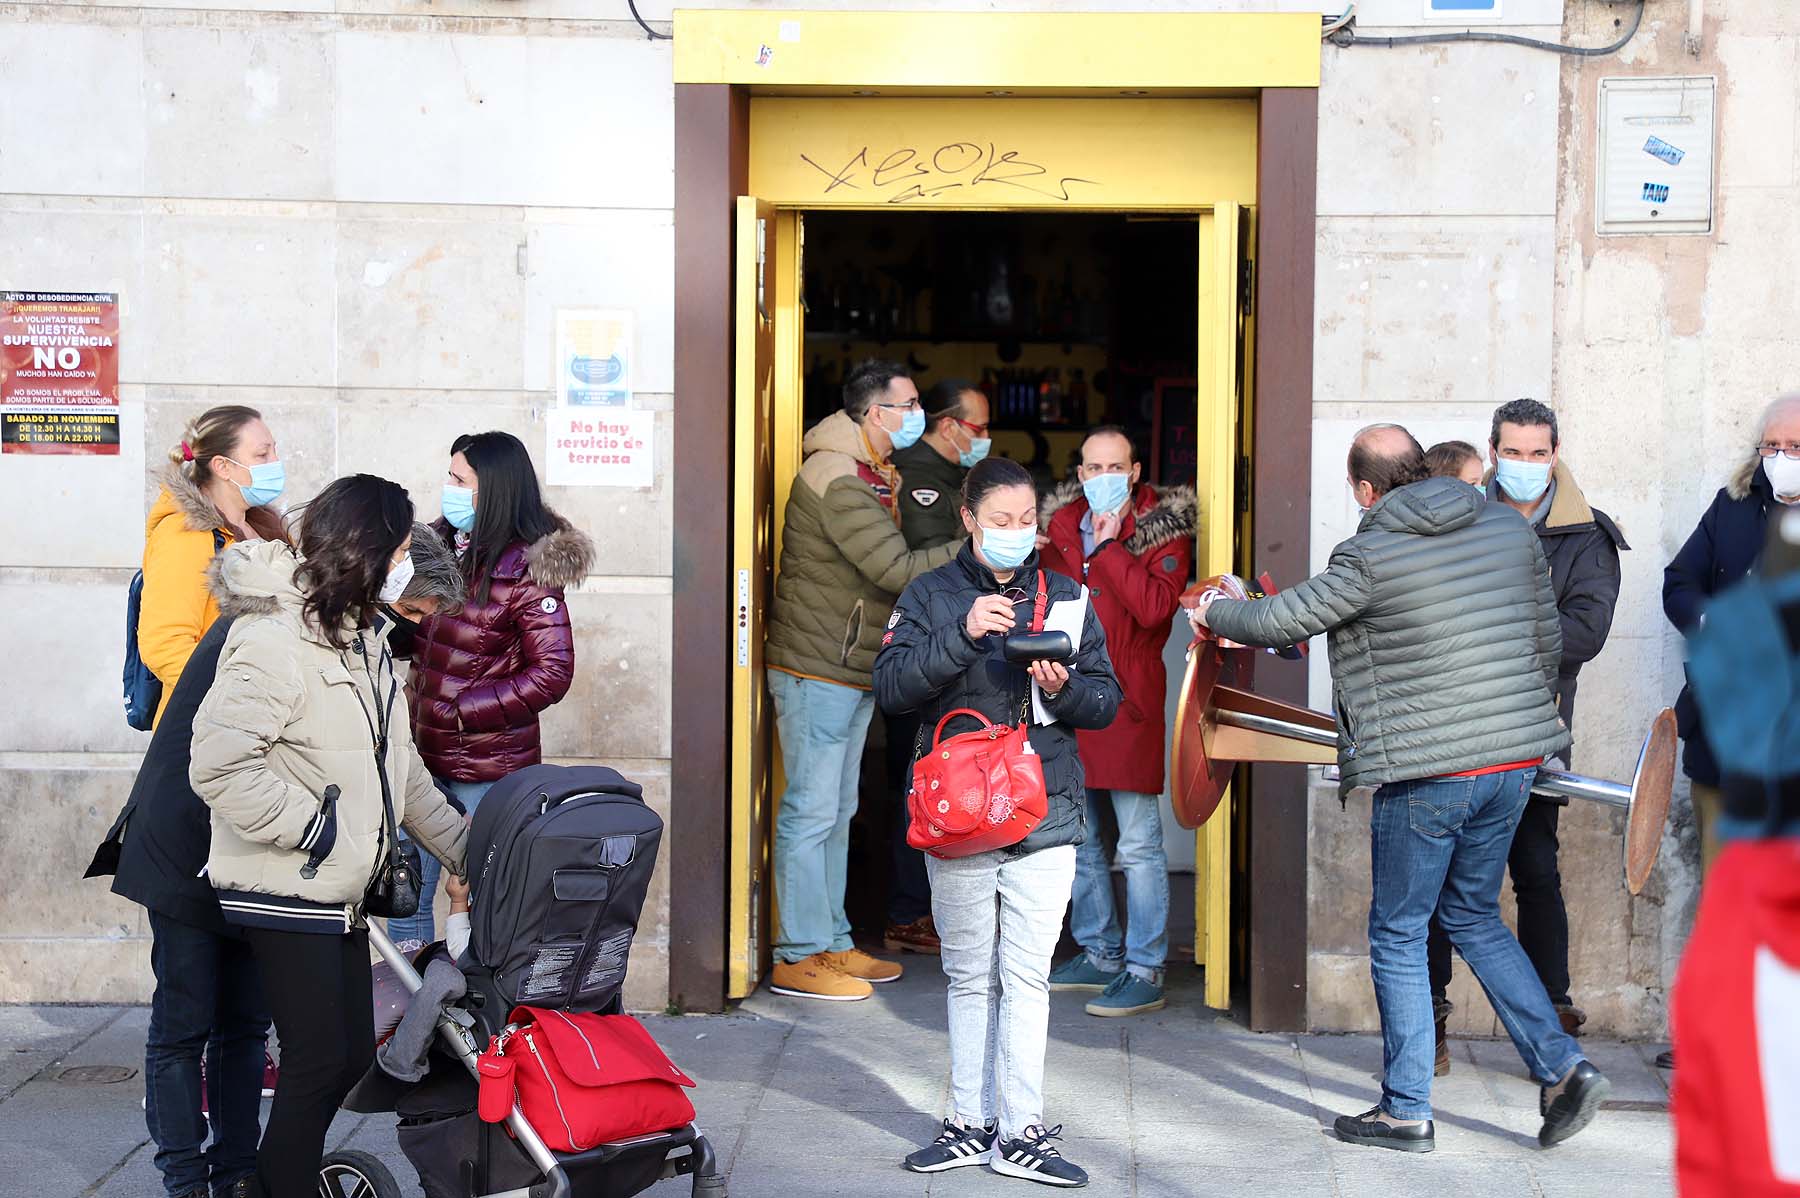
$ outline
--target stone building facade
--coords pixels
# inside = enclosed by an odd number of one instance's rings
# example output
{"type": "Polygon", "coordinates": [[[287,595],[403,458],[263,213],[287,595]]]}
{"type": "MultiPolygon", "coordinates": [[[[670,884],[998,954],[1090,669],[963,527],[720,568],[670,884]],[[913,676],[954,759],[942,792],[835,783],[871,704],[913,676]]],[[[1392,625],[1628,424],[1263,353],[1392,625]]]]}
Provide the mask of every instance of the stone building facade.
{"type": "MultiPolygon", "coordinates": [[[[449,441],[460,431],[498,426],[542,444],[556,308],[625,307],[636,312],[639,402],[657,411],[657,483],[647,490],[550,488],[551,503],[602,543],[596,571],[571,596],[581,666],[573,694],[546,718],[546,748],[557,761],[606,761],[638,779],[668,813],[674,501],[668,470],[672,412],[682,399],[673,364],[673,90],[669,43],[648,40],[619,0],[184,0],[180,3],[0,4],[0,289],[119,291],[122,309],[122,454],[88,459],[4,455],[0,475],[0,1001],[129,1001],[147,996],[147,929],[140,911],[77,876],[128,791],[144,738],[119,719],[117,684],[122,595],[139,558],[151,475],[192,412],[225,401],[262,407],[281,444],[294,499],[349,471],[393,476],[431,513],[449,441]]],[[[1660,615],[1660,571],[1750,440],[1753,416],[1774,393],[1800,387],[1800,279],[1785,267],[1799,238],[1800,9],[1781,0],[1708,0],[1694,29],[1686,0],[1648,0],[1640,33],[1616,56],[1587,59],[1495,44],[1321,47],[1312,552],[1318,564],[1353,523],[1340,469],[1350,431],[1377,418],[1480,441],[1493,406],[1521,394],[1550,400],[1561,413],[1568,457],[1593,502],[1617,516],[1632,543],[1612,643],[1584,674],[1578,752],[1584,772],[1626,777],[1648,718],[1679,688],[1681,647],[1660,615]],[[1594,231],[1598,81],[1620,75],[1716,77],[1718,120],[1713,232],[1613,238],[1594,231]]],[[[1577,805],[1563,823],[1577,997],[1601,1028],[1660,1035],[1665,997],[1695,896],[1693,833],[1680,814],[1652,888],[1633,901],[1618,884],[1618,816],[1577,805]]],[[[1313,1028],[1373,1027],[1366,944],[1367,812],[1341,812],[1320,788],[1312,804],[1308,1016],[1313,1028]]],[[[1637,5],[1596,0],[1506,0],[1507,32],[1589,46],[1612,40],[1637,5]]],[[[628,999],[640,1009],[667,1001],[667,864],[639,932],[628,999]]],[[[1294,3],[957,3],[937,9],[1317,11],[1294,3]]],[[[1427,0],[1370,0],[1357,8],[1366,35],[1420,33],[1427,0]]],[[[1458,973],[1459,1024],[1494,1029],[1480,993],[1458,973]]],[[[663,31],[671,6],[652,0],[637,8],[663,31]]],[[[1327,698],[1322,654],[1314,660],[1314,702],[1327,698]]]]}

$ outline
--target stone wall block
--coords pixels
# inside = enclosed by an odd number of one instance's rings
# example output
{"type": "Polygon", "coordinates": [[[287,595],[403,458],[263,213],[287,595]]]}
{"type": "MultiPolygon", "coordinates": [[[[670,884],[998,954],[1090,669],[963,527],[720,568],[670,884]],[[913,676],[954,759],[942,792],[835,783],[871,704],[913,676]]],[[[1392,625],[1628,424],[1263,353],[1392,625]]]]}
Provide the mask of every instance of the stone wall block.
{"type": "Polygon", "coordinates": [[[667,211],[630,211],[603,212],[580,224],[528,220],[525,333],[523,342],[524,386],[531,391],[554,391],[555,316],[558,309],[575,308],[627,309],[635,314],[634,389],[645,394],[673,392],[673,219],[667,211]]]}
{"type": "Polygon", "coordinates": [[[542,715],[545,752],[550,755],[607,758],[663,758],[669,754],[671,657],[671,596],[662,594],[579,593],[567,596],[575,628],[576,673],[569,695],[542,715]]]}
{"type": "Polygon", "coordinates": [[[7,149],[0,161],[0,192],[66,196],[138,196],[144,192],[146,151],[142,93],[144,36],[137,26],[26,21],[0,23],[0,82],[6,97],[0,104],[0,145],[7,149]],[[78,80],[70,73],[79,64],[78,80]]]}

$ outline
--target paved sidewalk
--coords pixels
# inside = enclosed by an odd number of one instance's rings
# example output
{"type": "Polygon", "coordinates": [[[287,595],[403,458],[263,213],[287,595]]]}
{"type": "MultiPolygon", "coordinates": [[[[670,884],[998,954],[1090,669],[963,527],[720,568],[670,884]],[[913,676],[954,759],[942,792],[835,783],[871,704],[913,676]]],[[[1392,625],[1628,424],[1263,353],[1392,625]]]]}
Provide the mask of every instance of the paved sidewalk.
{"type": "MultiPolygon", "coordinates": [[[[1326,1130],[1335,1114],[1365,1109],[1375,1101],[1381,1048],[1375,1036],[1258,1036],[1204,1009],[1192,969],[1180,972],[1170,1009],[1145,1018],[1103,1021],[1083,1014],[1080,995],[1054,995],[1046,1114],[1066,1126],[1065,1152],[1095,1178],[1087,1194],[1136,1198],[1234,1193],[1278,1194],[1283,1198],[1468,1195],[1483,1198],[1662,1198],[1673,1193],[1666,1086],[1650,1063],[1657,1047],[1587,1040],[1588,1053],[1615,1082],[1609,1108],[1577,1139],[1546,1153],[1535,1144],[1537,1094],[1507,1042],[1459,1041],[1453,1073],[1436,1086],[1439,1150],[1424,1157],[1343,1146],[1326,1130]]],[[[734,1015],[649,1020],[665,1049],[702,1083],[695,1095],[701,1121],[729,1169],[732,1198],[810,1198],[828,1195],[1026,1196],[1049,1192],[973,1168],[927,1178],[902,1171],[899,1158],[934,1134],[947,1089],[942,979],[931,959],[909,958],[909,976],[863,1004],[834,1004],[755,996],[734,1015]]],[[[0,1007],[0,1198],[157,1198],[162,1193],[143,1126],[140,1078],[100,1085],[61,1080],[63,1070],[85,1064],[141,1066],[144,1008],[0,1007]]],[[[343,1115],[331,1143],[375,1151],[407,1179],[389,1118],[343,1115]]],[[[656,1198],[686,1194],[686,1183],[672,1180],[649,1191],[656,1198]]]]}

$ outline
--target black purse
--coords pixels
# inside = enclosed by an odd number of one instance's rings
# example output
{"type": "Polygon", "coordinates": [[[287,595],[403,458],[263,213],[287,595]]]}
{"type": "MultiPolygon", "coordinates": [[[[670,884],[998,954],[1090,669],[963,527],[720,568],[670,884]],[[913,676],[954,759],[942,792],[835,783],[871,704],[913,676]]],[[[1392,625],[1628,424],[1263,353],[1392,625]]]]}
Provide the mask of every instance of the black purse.
{"type": "MultiPolygon", "coordinates": [[[[364,710],[375,744],[375,756],[384,809],[384,828],[375,868],[365,892],[362,906],[365,914],[388,919],[413,917],[421,906],[421,857],[418,845],[410,840],[402,842],[398,836],[386,763],[391,710],[398,685],[391,678],[388,693],[375,719],[370,719],[366,704],[364,710]]],[[[371,693],[379,699],[379,685],[360,635],[355,643],[371,683],[371,693]]],[[[384,651],[383,664],[390,661],[384,651]]]]}

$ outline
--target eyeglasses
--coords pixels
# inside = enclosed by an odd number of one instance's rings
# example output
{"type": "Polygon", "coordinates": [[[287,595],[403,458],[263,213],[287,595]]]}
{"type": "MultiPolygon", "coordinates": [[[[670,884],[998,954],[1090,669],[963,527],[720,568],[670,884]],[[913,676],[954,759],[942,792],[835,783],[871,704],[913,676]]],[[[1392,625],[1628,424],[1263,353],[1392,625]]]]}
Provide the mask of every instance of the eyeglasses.
{"type": "Polygon", "coordinates": [[[899,410],[904,412],[917,410],[921,410],[921,403],[916,399],[910,402],[902,404],[888,403],[877,403],[875,406],[888,409],[899,410]]]}
{"type": "Polygon", "coordinates": [[[973,435],[977,437],[987,437],[991,425],[985,424],[975,424],[957,417],[951,417],[957,423],[966,429],[973,435]]]}
{"type": "Polygon", "coordinates": [[[1785,445],[1765,442],[1757,445],[1757,451],[1760,457],[1766,459],[1773,458],[1778,452],[1791,460],[1800,460],[1800,443],[1790,442],[1785,445]]]}

